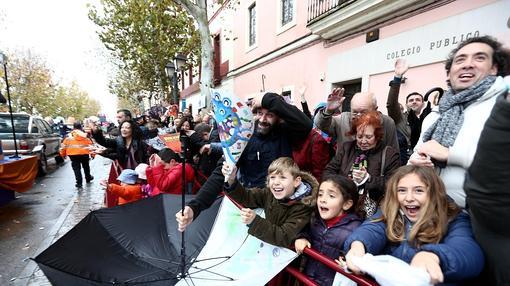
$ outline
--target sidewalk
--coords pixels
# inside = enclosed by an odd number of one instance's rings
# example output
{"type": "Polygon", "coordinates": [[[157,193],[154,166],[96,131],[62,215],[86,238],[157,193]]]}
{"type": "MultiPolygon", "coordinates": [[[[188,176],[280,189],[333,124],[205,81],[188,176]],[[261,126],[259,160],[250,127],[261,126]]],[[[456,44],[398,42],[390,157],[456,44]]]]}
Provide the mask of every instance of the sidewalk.
{"type": "MultiPolygon", "coordinates": [[[[70,230],[89,213],[94,210],[102,208],[104,199],[104,190],[100,187],[99,182],[102,179],[107,178],[111,160],[100,158],[91,161],[91,169],[95,179],[91,184],[85,185],[83,189],[77,191],[76,195],[68,204],[66,208],[62,213],[57,221],[48,234],[46,238],[41,244],[38,249],[37,254],[40,253],[70,230]]],[[[23,270],[18,276],[19,278],[11,285],[24,286],[41,286],[52,285],[50,283],[34,261],[30,260],[23,270]]]]}

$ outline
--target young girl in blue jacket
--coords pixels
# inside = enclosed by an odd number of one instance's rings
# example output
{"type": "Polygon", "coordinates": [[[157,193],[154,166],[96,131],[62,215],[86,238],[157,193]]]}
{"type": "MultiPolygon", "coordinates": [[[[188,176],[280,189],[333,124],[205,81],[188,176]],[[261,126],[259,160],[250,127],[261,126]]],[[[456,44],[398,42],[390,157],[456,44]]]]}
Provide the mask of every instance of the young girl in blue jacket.
{"type": "Polygon", "coordinates": [[[390,254],[408,263],[412,266],[424,269],[430,275],[432,285],[443,282],[450,283],[458,283],[469,278],[475,277],[483,270],[484,260],[482,251],[473,236],[469,216],[461,211],[459,207],[447,197],[445,188],[443,183],[432,168],[407,165],[398,169],[388,182],[386,189],[386,194],[381,206],[381,210],[355,230],[345,242],[344,247],[348,252],[346,256],[347,266],[355,273],[361,272],[352,262],[352,257],[370,253],[374,255],[383,254],[390,254]]]}
{"type": "MultiPolygon", "coordinates": [[[[336,175],[325,177],[320,185],[317,197],[317,209],[312,216],[309,226],[300,234],[295,242],[295,249],[298,254],[302,254],[305,247],[310,247],[333,259],[338,259],[341,253],[343,245],[346,239],[362,221],[358,213],[358,193],[356,185],[349,179],[345,177],[336,175]]],[[[309,259],[306,264],[305,269],[306,274],[321,286],[332,285],[336,271],[313,259],[309,259]]]]}

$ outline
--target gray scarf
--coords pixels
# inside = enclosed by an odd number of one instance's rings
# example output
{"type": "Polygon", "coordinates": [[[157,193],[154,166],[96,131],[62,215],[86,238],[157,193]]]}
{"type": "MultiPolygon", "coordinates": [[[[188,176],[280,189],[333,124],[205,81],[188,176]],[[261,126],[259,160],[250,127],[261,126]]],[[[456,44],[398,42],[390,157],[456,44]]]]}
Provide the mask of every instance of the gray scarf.
{"type": "Polygon", "coordinates": [[[494,83],[496,79],[496,76],[488,76],[477,84],[470,87],[458,93],[456,93],[450,88],[441,99],[439,105],[439,110],[440,116],[436,121],[423,135],[423,143],[433,139],[435,140],[443,146],[448,147],[453,145],[460,129],[463,123],[464,115],[464,110],[470,105],[485,94],[494,83]]]}

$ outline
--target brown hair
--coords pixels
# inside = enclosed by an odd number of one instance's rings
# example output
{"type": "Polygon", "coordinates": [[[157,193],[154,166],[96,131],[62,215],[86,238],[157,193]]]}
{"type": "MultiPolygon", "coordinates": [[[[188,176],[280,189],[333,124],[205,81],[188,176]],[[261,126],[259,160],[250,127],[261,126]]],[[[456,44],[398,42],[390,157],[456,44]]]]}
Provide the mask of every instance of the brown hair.
{"type": "Polygon", "coordinates": [[[190,126],[190,130],[193,130],[194,128],[194,123],[192,118],[188,116],[183,116],[180,120],[179,124],[176,126],[176,130],[179,132],[181,130],[182,126],[185,122],[188,122],[190,126]]]}
{"type": "Polygon", "coordinates": [[[398,184],[402,178],[409,174],[416,174],[426,186],[428,190],[428,201],[425,205],[421,207],[421,215],[411,228],[408,238],[409,242],[417,246],[429,243],[438,243],[447,232],[449,220],[456,216],[460,212],[460,208],[453,202],[448,200],[444,184],[433,168],[418,166],[408,165],[399,168],[391,177],[388,182],[386,188],[386,193],[381,206],[383,213],[381,220],[386,223],[386,235],[389,240],[393,242],[401,242],[405,240],[405,230],[404,216],[400,211],[400,205],[397,196],[398,184]]]}
{"type": "Polygon", "coordinates": [[[458,51],[469,44],[474,43],[481,43],[485,44],[489,46],[493,49],[492,59],[493,63],[498,68],[497,75],[500,76],[505,76],[510,74],[510,51],[503,47],[502,43],[498,41],[494,38],[486,35],[487,36],[482,36],[469,38],[462,42],[455,48],[450,52],[447,59],[445,63],[445,69],[449,75],[454,58],[458,51]]]}
{"type": "Polygon", "coordinates": [[[272,162],[269,167],[268,170],[268,176],[267,181],[269,181],[269,175],[270,175],[274,173],[278,174],[282,174],[285,171],[287,171],[295,178],[301,175],[301,172],[298,165],[294,162],[292,158],[288,157],[280,157],[272,162]]]}
{"type": "Polygon", "coordinates": [[[356,136],[358,128],[361,127],[372,126],[374,129],[374,135],[377,143],[379,142],[383,136],[384,132],[381,120],[380,114],[376,111],[367,112],[362,114],[358,117],[353,118],[351,130],[346,134],[349,136],[356,136]]]}

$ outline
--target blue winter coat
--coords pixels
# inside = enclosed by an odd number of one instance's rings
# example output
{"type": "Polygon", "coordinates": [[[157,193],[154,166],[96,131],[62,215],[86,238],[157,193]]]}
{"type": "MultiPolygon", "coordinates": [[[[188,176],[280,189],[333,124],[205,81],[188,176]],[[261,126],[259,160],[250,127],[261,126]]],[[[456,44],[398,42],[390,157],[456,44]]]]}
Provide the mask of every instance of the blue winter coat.
{"type": "MultiPolygon", "coordinates": [[[[310,241],[312,248],[322,253],[332,259],[337,259],[341,253],[343,245],[348,236],[362,223],[362,220],[354,214],[348,214],[334,225],[332,227],[328,228],[323,220],[315,213],[315,219],[312,220],[306,231],[300,234],[300,238],[305,238],[310,241]]],[[[310,258],[307,262],[305,270],[306,274],[321,286],[332,285],[336,271],[315,260],[310,258]]]]}
{"type": "MultiPolygon", "coordinates": [[[[461,213],[448,224],[448,231],[441,241],[437,244],[432,243],[423,245],[418,248],[409,244],[407,241],[397,244],[388,241],[385,233],[386,225],[384,222],[374,222],[371,220],[367,220],[353,232],[351,236],[345,241],[344,248],[347,252],[353,241],[359,241],[363,243],[367,252],[375,255],[384,254],[388,254],[410,263],[415,254],[420,251],[425,251],[432,252],[438,256],[440,260],[440,266],[444,276],[444,283],[453,283],[477,276],[482,271],[484,264],[484,257],[481,248],[474,239],[469,216],[465,213],[461,213]]],[[[371,219],[376,219],[381,216],[381,212],[377,212],[371,219]]],[[[408,231],[411,227],[410,222],[406,218],[406,228],[408,231]]]]}

